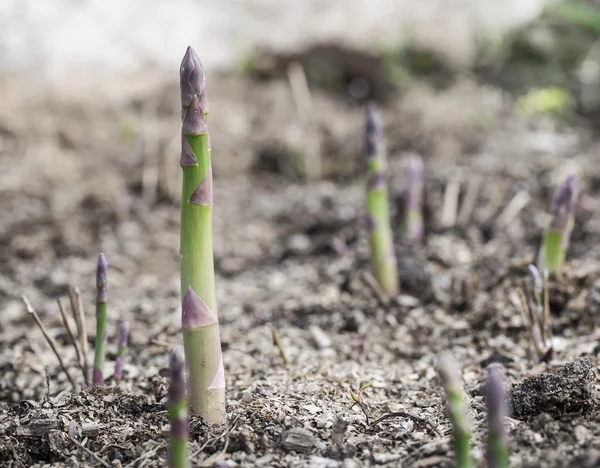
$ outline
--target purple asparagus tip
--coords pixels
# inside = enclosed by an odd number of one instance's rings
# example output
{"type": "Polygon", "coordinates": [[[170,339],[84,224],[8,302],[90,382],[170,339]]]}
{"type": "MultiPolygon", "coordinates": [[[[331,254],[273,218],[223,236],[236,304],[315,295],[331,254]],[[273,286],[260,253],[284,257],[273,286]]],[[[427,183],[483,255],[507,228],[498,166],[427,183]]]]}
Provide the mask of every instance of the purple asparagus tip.
{"type": "Polygon", "coordinates": [[[531,264],[528,267],[531,276],[533,280],[534,286],[534,291],[538,294],[542,294],[543,290],[543,282],[542,277],[538,269],[535,265],[531,264]]]}
{"type": "Polygon", "coordinates": [[[552,202],[551,209],[552,218],[551,229],[561,232],[565,232],[574,216],[576,205],[576,189],[577,191],[575,176],[570,174],[559,187],[552,202]]]}
{"type": "Polygon", "coordinates": [[[198,97],[204,113],[208,114],[208,101],[207,97],[205,76],[202,64],[198,55],[192,47],[188,46],[180,67],[180,87],[181,93],[182,119],[186,109],[190,106],[194,96],[198,97]]]}
{"type": "Polygon", "coordinates": [[[97,290],[97,302],[107,302],[107,287],[108,265],[105,255],[101,253],[98,258],[97,269],[97,276],[96,280],[97,290]]]}
{"type": "Polygon", "coordinates": [[[208,127],[203,110],[200,105],[200,102],[196,96],[193,96],[189,107],[187,110],[183,120],[182,129],[183,135],[190,136],[198,136],[208,134],[208,127]]]}
{"type": "Polygon", "coordinates": [[[169,401],[172,402],[177,402],[185,397],[184,373],[185,365],[185,361],[181,352],[178,348],[174,348],[170,354],[170,359],[169,363],[170,373],[169,401]]]}
{"type": "Polygon", "coordinates": [[[371,158],[376,158],[383,153],[383,126],[376,103],[369,102],[366,107],[365,130],[364,152],[367,163],[371,158]]]}

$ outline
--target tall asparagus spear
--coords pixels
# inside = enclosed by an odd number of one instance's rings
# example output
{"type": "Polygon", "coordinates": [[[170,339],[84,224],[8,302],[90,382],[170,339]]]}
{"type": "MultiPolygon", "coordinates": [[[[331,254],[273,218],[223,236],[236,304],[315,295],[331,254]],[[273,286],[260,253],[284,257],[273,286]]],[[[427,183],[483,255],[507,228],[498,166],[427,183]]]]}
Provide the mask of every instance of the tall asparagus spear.
{"type": "Polygon", "coordinates": [[[95,355],[92,379],[93,385],[103,385],[104,381],[103,372],[107,339],[106,325],[107,319],[107,273],[108,267],[107,260],[102,252],[99,256],[97,266],[97,277],[96,281],[97,289],[96,330],[95,355]]]}
{"type": "Polygon", "coordinates": [[[185,468],[189,466],[188,461],[187,438],[188,440],[188,418],[185,397],[184,369],[185,365],[183,356],[176,348],[171,352],[170,359],[170,383],[168,397],[168,409],[171,427],[169,458],[169,464],[170,468],[185,468]]]}
{"type": "Polygon", "coordinates": [[[546,231],[544,236],[539,254],[538,265],[542,272],[545,268],[550,273],[559,273],[562,267],[570,241],[570,235],[573,228],[576,205],[576,183],[574,175],[569,175],[559,187],[552,202],[551,209],[552,219],[550,225],[546,231]]]}
{"type": "Polygon", "coordinates": [[[424,183],[423,180],[423,162],[420,156],[416,155],[411,155],[409,159],[409,164],[406,173],[406,184],[404,196],[404,205],[405,231],[408,238],[412,240],[421,240],[424,232],[423,221],[423,214],[422,210],[424,183]]]}
{"type": "Polygon", "coordinates": [[[225,381],[218,321],[215,287],[212,236],[212,204],[213,198],[212,175],[208,129],[206,120],[207,102],[204,73],[199,58],[192,48],[188,47],[180,69],[182,106],[184,115],[182,129],[182,150],[180,162],[183,172],[182,204],[181,209],[181,277],[182,321],[185,352],[188,368],[188,404],[191,411],[200,415],[209,423],[223,423],[225,416],[225,381]]]}
{"type": "Polygon", "coordinates": [[[386,177],[385,172],[386,166],[382,124],[375,103],[368,103],[366,110],[365,141],[364,150],[367,168],[366,196],[367,200],[367,213],[366,217],[371,253],[371,260],[374,274],[383,290],[390,296],[398,295],[398,278],[394,244],[391,230],[386,177]]]}
{"type": "Polygon", "coordinates": [[[487,458],[489,468],[508,468],[509,464],[506,429],[504,420],[507,412],[503,386],[503,377],[502,372],[498,369],[493,367],[489,369],[488,378],[485,387],[488,425],[487,458]]]}
{"type": "Polygon", "coordinates": [[[470,425],[468,420],[467,411],[463,395],[461,384],[461,376],[460,369],[456,360],[450,353],[442,353],[438,359],[438,371],[444,387],[447,398],[448,408],[448,416],[453,426],[456,464],[456,468],[471,468],[474,466],[470,451],[470,425]]]}
{"type": "Polygon", "coordinates": [[[117,384],[119,384],[121,380],[127,344],[129,331],[129,324],[127,321],[123,321],[121,325],[118,344],[118,349],[117,356],[115,361],[114,378],[117,384]]]}

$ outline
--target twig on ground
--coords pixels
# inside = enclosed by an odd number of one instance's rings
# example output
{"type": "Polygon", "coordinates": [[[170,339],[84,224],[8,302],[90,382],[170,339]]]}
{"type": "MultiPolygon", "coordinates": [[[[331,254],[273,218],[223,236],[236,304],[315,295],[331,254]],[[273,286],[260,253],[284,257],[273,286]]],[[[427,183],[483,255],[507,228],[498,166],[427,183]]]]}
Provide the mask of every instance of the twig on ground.
{"type": "Polygon", "coordinates": [[[278,349],[283,360],[285,365],[288,366],[289,364],[289,360],[286,354],[282,344],[278,333],[276,329],[273,326],[272,331],[273,343],[278,349]]]}
{"type": "Polygon", "coordinates": [[[64,326],[70,338],[76,353],[77,359],[78,364],[80,368],[87,383],[87,373],[84,364],[83,360],[78,344],[78,340],[74,334],[69,324],[64,307],[60,298],[57,298],[57,302],[63,323],[64,326]]]}
{"type": "Polygon", "coordinates": [[[85,313],[82,299],[80,291],[78,287],[73,288],[75,299],[80,326],[80,338],[82,349],[83,358],[85,370],[86,380],[86,384],[90,385],[89,384],[89,376],[88,347],[88,340],[85,317],[85,313]]]}
{"type": "Polygon", "coordinates": [[[458,202],[460,191],[460,181],[455,178],[448,181],[445,189],[441,219],[441,227],[448,228],[455,226],[457,217],[458,202]]]}
{"type": "Polygon", "coordinates": [[[110,465],[96,454],[82,444],[71,436],[72,435],[67,435],[69,439],[81,449],[93,458],[103,466],[108,467],[106,468],[111,468],[111,465],[110,465]]]}
{"type": "Polygon", "coordinates": [[[64,363],[57,349],[56,344],[45,328],[39,316],[31,304],[27,297],[24,295],[21,297],[25,305],[27,312],[33,316],[36,323],[40,329],[46,340],[56,356],[59,362],[61,368],[66,375],[74,390],[76,389],[76,385],[64,363]]]}
{"type": "Polygon", "coordinates": [[[382,306],[388,305],[390,300],[389,296],[385,293],[372,273],[373,272],[368,271],[363,273],[360,277],[361,281],[369,288],[371,289],[382,306]]]}

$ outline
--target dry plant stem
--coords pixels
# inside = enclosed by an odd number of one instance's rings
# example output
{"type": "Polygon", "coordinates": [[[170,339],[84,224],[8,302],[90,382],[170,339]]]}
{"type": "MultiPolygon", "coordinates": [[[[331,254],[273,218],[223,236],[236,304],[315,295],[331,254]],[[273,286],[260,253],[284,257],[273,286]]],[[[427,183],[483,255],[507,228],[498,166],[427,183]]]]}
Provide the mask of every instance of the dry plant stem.
{"type": "Polygon", "coordinates": [[[366,109],[365,140],[364,151],[367,169],[366,188],[366,203],[367,207],[366,224],[369,237],[373,274],[387,295],[396,296],[399,290],[396,258],[392,232],[391,228],[386,175],[385,151],[383,137],[383,126],[375,103],[369,103],[366,109]]]}
{"type": "Polygon", "coordinates": [[[185,398],[185,380],[184,375],[185,361],[179,350],[175,349],[171,352],[170,359],[170,383],[168,395],[168,409],[171,427],[170,436],[169,464],[170,468],[184,468],[189,467],[187,442],[188,436],[188,421],[187,408],[185,398]]]}
{"type": "Polygon", "coordinates": [[[533,346],[536,355],[539,359],[542,355],[539,333],[536,333],[537,327],[537,322],[536,318],[532,313],[528,300],[524,292],[521,288],[517,288],[516,290],[520,300],[522,312],[526,320],[530,336],[530,341],[533,346]]]}
{"type": "Polygon", "coordinates": [[[474,467],[473,461],[470,451],[470,425],[468,421],[467,408],[464,400],[461,382],[462,378],[458,364],[454,358],[450,353],[443,353],[438,359],[438,371],[444,387],[447,398],[448,408],[448,415],[453,427],[454,435],[454,443],[456,463],[456,468],[470,468],[474,467]]]}
{"type": "Polygon", "coordinates": [[[487,459],[489,468],[508,468],[508,457],[507,438],[505,424],[505,419],[507,411],[503,386],[503,377],[501,371],[496,368],[491,368],[488,377],[485,388],[488,424],[487,459]]]}
{"type": "Polygon", "coordinates": [[[549,289],[548,272],[544,271],[543,287],[544,291],[544,297],[543,316],[541,328],[542,338],[543,343],[546,353],[552,349],[551,339],[552,341],[552,332],[550,315],[549,294],[549,289]]]}
{"type": "Polygon", "coordinates": [[[96,310],[96,331],[95,352],[93,374],[93,385],[104,385],[104,378],[103,374],[107,341],[107,281],[108,265],[105,256],[101,253],[98,258],[96,280],[97,291],[96,310]]]}
{"type": "Polygon", "coordinates": [[[466,191],[457,219],[457,223],[463,226],[469,224],[474,210],[477,204],[481,190],[481,188],[483,181],[480,177],[476,176],[470,178],[468,182],[466,191]]]}
{"type": "Polygon", "coordinates": [[[33,316],[35,321],[58,360],[61,368],[66,375],[68,379],[74,390],[76,389],[76,385],[62,359],[58,351],[55,343],[48,333],[40,319],[39,316],[32,306],[30,302],[27,297],[23,295],[22,299],[25,305],[27,312],[33,316]]]}
{"type": "Polygon", "coordinates": [[[125,357],[125,354],[128,340],[129,330],[129,324],[127,321],[123,321],[120,328],[120,332],[119,336],[117,358],[116,356],[114,373],[113,375],[116,383],[119,384],[121,380],[125,357]]]}
{"type": "Polygon", "coordinates": [[[87,379],[87,373],[83,363],[82,357],[78,345],[78,341],[73,332],[69,324],[64,307],[60,298],[57,298],[57,302],[63,323],[71,340],[76,353],[77,359],[78,364],[83,374],[86,385],[88,384],[87,379]]]}
{"type": "Polygon", "coordinates": [[[180,68],[180,81],[183,122],[182,127],[182,149],[180,162],[183,172],[180,243],[182,319],[185,353],[188,369],[188,404],[191,411],[198,414],[207,422],[221,424],[225,418],[225,381],[220,338],[215,288],[212,230],[213,189],[209,137],[206,116],[208,107],[205,79],[200,60],[192,48],[188,47],[180,68]]]}
{"type": "Polygon", "coordinates": [[[84,364],[86,375],[86,384],[89,384],[89,365],[88,342],[87,330],[84,310],[79,289],[76,287],[71,289],[70,294],[73,298],[71,303],[74,308],[72,313],[77,317],[76,320],[79,326],[78,331],[81,345],[84,364]],[[75,306],[73,306],[74,302],[75,306]]]}
{"type": "Polygon", "coordinates": [[[278,348],[280,354],[283,360],[285,365],[288,366],[290,362],[286,354],[277,331],[275,328],[272,328],[272,336],[274,345],[278,348]]]}
{"type": "Polygon", "coordinates": [[[406,235],[409,239],[418,241],[422,240],[424,232],[422,203],[423,203],[424,180],[423,171],[424,170],[422,158],[417,155],[412,155],[409,159],[409,164],[406,173],[406,184],[404,200],[405,216],[404,222],[406,235]]]}
{"type": "Polygon", "coordinates": [[[550,273],[556,273],[560,274],[566,255],[567,250],[569,245],[571,232],[573,228],[576,205],[577,190],[574,175],[569,175],[558,189],[552,202],[551,210],[552,220],[544,235],[538,258],[538,266],[541,271],[546,270],[550,273]]]}
{"type": "Polygon", "coordinates": [[[458,211],[458,202],[460,191],[460,181],[457,179],[452,179],[447,183],[444,196],[441,220],[441,226],[445,228],[453,227],[456,223],[458,211]]]}

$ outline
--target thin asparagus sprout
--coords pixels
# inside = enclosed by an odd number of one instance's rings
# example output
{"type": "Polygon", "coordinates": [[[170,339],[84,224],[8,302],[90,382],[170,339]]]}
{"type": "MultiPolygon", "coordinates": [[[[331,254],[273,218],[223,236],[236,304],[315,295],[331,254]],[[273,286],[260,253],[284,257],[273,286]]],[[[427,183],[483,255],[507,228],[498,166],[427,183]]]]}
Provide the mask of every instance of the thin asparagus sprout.
{"type": "Polygon", "coordinates": [[[461,383],[462,379],[460,369],[456,360],[450,353],[447,352],[440,355],[438,359],[438,370],[447,398],[447,404],[448,416],[452,424],[454,433],[454,441],[456,468],[470,468],[475,467],[470,452],[470,437],[471,433],[470,424],[468,420],[467,409],[463,394],[461,383]]]}
{"type": "Polygon", "coordinates": [[[552,273],[559,273],[562,268],[566,255],[570,241],[571,232],[573,228],[576,204],[577,191],[575,177],[570,174],[559,187],[552,202],[551,209],[552,220],[544,235],[539,253],[538,266],[541,271],[545,269],[552,273]]]}
{"type": "Polygon", "coordinates": [[[541,311],[542,305],[543,283],[542,277],[538,269],[535,265],[531,264],[528,267],[528,268],[533,281],[533,286],[534,296],[537,308],[541,311]]]}
{"type": "Polygon", "coordinates": [[[170,359],[170,383],[168,395],[168,409],[171,427],[170,439],[169,462],[170,468],[185,468],[189,466],[188,457],[187,441],[188,437],[188,418],[185,397],[185,381],[184,377],[185,361],[180,351],[175,349],[171,352],[170,359]]]}
{"type": "Polygon", "coordinates": [[[183,115],[182,134],[182,150],[180,162],[183,172],[180,251],[181,257],[181,281],[182,319],[185,353],[188,369],[187,381],[188,387],[188,404],[191,411],[198,414],[210,423],[223,423],[225,416],[225,381],[216,302],[212,234],[212,215],[213,189],[209,137],[206,119],[207,105],[205,78],[199,58],[192,48],[188,47],[180,69],[182,111],[183,115]]]}
{"type": "Polygon", "coordinates": [[[372,266],[374,275],[384,291],[390,296],[398,295],[398,278],[395,251],[390,223],[390,217],[387,188],[385,154],[383,136],[383,126],[375,103],[369,103],[366,109],[365,140],[364,151],[367,169],[366,194],[366,203],[367,207],[366,222],[370,245],[372,266]]]}
{"type": "Polygon", "coordinates": [[[404,197],[404,220],[406,236],[412,240],[422,240],[424,232],[422,207],[424,186],[423,175],[423,162],[421,157],[417,155],[411,155],[409,159],[409,164],[406,173],[406,181],[404,197]]]}
{"type": "Polygon", "coordinates": [[[97,266],[97,276],[96,283],[97,287],[96,330],[96,335],[94,365],[92,379],[93,385],[104,385],[103,373],[107,340],[107,279],[108,267],[107,260],[102,252],[99,256],[97,266]]]}
{"type": "Polygon", "coordinates": [[[507,437],[505,425],[505,419],[507,412],[503,384],[503,376],[501,371],[494,366],[489,369],[488,377],[485,388],[488,424],[487,459],[489,468],[508,468],[509,464],[508,459],[507,437]]]}
{"type": "Polygon", "coordinates": [[[121,325],[118,344],[118,349],[117,356],[115,361],[114,378],[117,384],[119,384],[121,380],[125,357],[125,354],[128,340],[129,330],[129,324],[127,321],[123,321],[121,325]]]}

